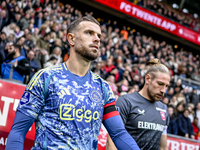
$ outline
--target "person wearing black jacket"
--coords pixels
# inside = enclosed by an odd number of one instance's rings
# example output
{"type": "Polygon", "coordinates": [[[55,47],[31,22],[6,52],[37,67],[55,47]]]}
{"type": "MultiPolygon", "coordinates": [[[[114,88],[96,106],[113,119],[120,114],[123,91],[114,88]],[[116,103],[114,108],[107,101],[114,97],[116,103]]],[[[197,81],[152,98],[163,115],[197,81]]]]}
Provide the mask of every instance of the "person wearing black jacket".
{"type": "Polygon", "coordinates": [[[178,129],[178,135],[183,136],[187,138],[192,138],[192,139],[196,138],[194,136],[193,127],[191,122],[189,118],[188,119],[189,111],[186,107],[183,113],[184,114],[179,115],[177,119],[178,129]]]}
{"type": "Polygon", "coordinates": [[[17,82],[24,83],[25,77],[27,75],[29,75],[31,70],[29,61],[28,60],[26,57],[20,55],[20,53],[21,47],[15,44],[13,45],[11,45],[8,49],[8,56],[1,66],[1,78],[6,79],[12,80],[17,82]]]}
{"type": "Polygon", "coordinates": [[[177,119],[175,116],[174,111],[174,107],[172,105],[168,105],[168,111],[170,119],[170,121],[167,129],[167,133],[173,134],[177,135],[178,134],[178,130],[177,119]]]}

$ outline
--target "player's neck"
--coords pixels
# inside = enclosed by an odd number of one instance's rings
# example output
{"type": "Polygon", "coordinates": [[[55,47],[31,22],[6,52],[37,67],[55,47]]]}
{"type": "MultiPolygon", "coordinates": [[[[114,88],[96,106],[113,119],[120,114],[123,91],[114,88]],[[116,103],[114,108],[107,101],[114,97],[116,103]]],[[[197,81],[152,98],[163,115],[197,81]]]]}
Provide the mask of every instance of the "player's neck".
{"type": "Polygon", "coordinates": [[[146,91],[147,90],[143,88],[145,88],[144,86],[139,92],[139,94],[148,100],[151,101],[151,100],[146,91]]]}
{"type": "Polygon", "coordinates": [[[82,60],[77,61],[77,60],[72,57],[71,56],[71,60],[69,56],[69,58],[66,62],[66,64],[70,72],[77,75],[81,76],[85,76],[86,75],[88,71],[90,66],[90,62],[88,62],[88,63],[82,60]]]}

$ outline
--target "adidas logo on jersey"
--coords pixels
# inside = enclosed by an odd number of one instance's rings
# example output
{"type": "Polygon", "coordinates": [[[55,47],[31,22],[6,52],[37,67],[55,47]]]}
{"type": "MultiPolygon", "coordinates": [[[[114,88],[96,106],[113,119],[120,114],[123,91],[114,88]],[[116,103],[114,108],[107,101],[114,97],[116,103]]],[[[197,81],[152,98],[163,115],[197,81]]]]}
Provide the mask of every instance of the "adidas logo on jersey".
{"type": "Polygon", "coordinates": [[[64,88],[56,94],[60,95],[58,96],[70,95],[71,95],[71,94],[67,88],[64,88]]]}

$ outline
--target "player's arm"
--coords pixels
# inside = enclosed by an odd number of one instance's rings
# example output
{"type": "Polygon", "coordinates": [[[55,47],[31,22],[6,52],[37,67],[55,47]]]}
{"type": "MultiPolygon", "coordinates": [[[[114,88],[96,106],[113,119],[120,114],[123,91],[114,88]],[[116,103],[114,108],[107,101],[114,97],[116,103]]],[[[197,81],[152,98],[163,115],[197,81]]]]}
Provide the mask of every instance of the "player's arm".
{"type": "Polygon", "coordinates": [[[167,135],[163,135],[161,136],[160,145],[160,150],[168,150],[167,143],[167,135]]]}
{"type": "Polygon", "coordinates": [[[112,140],[117,148],[117,149],[122,150],[139,150],[139,148],[136,142],[135,141],[126,130],[123,123],[121,118],[117,110],[116,111],[115,101],[112,102],[107,104],[104,107],[103,123],[109,134],[112,140]]]}
{"type": "Polygon", "coordinates": [[[117,150],[117,149],[110,136],[108,135],[110,134],[108,134],[106,146],[106,150],[117,150]]]}
{"type": "Polygon", "coordinates": [[[167,126],[165,126],[165,128],[161,136],[160,145],[160,150],[168,150],[167,143],[167,126]]]}
{"type": "MultiPolygon", "coordinates": [[[[122,119],[122,120],[125,124],[127,119],[128,113],[129,111],[127,107],[124,107],[129,105],[127,104],[126,103],[125,99],[121,98],[123,97],[119,97],[117,101],[116,102],[117,106],[119,110],[118,111],[120,110],[120,115],[122,119]]],[[[106,150],[117,150],[117,149],[110,136],[109,137],[109,133],[108,136],[106,146],[106,150]]]]}
{"type": "Polygon", "coordinates": [[[34,76],[27,86],[25,91],[20,100],[12,127],[10,132],[8,138],[6,146],[6,150],[23,150],[24,145],[24,141],[26,134],[33,123],[37,117],[40,113],[42,107],[43,107],[45,103],[45,99],[44,92],[45,94],[44,87],[44,80],[41,71],[38,71],[34,76]]]}
{"type": "Polygon", "coordinates": [[[7,139],[6,148],[5,150],[23,150],[25,137],[29,129],[35,120],[35,119],[22,113],[18,111],[17,110],[15,117],[14,122],[12,126],[11,130],[7,139]]]}

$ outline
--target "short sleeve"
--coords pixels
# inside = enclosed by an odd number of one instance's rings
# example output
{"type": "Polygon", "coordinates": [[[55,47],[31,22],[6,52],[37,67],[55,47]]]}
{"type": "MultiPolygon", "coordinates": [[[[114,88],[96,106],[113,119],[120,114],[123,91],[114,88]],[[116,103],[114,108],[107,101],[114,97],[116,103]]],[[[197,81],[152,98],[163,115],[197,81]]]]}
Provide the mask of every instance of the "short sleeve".
{"type": "Polygon", "coordinates": [[[108,104],[116,100],[115,96],[112,90],[106,81],[105,84],[103,86],[105,94],[105,104],[108,104]]]}
{"type": "Polygon", "coordinates": [[[45,79],[44,70],[40,70],[34,75],[29,83],[26,88],[20,100],[19,106],[18,106],[17,110],[26,115],[30,116],[34,118],[37,118],[39,114],[45,103],[45,79]]]}
{"type": "Polygon", "coordinates": [[[119,116],[119,114],[117,110],[116,111],[116,106],[115,101],[116,99],[109,85],[107,84],[106,84],[104,89],[105,97],[105,102],[103,116],[103,121],[105,121],[105,120],[115,116],[119,116]]]}

